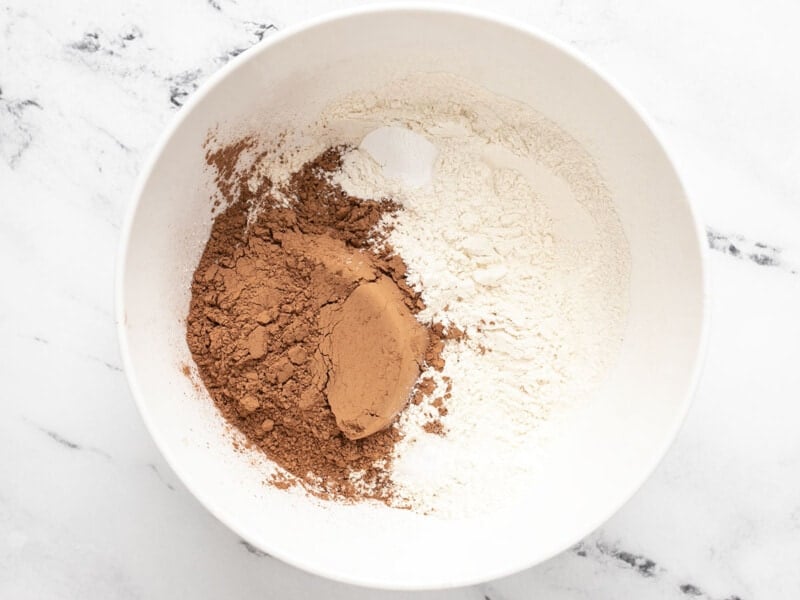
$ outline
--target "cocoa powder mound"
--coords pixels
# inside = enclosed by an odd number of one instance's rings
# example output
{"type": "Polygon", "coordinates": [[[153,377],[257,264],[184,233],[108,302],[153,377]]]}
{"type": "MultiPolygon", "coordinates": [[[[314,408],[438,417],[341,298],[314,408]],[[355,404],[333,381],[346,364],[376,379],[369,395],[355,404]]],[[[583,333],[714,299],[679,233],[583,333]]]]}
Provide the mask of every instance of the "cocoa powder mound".
{"type": "MultiPolygon", "coordinates": [[[[383,241],[377,226],[385,213],[398,210],[395,203],[351,197],[330,182],[330,174],[341,166],[342,147],[329,149],[294,173],[280,190],[282,198],[292,199],[287,207],[272,194],[272,184],[253,169],[238,173],[235,163],[253,144],[248,140],[207,153],[207,160],[217,173],[217,186],[228,206],[217,217],[193,279],[186,339],[204,385],[224,417],[307,489],[323,497],[392,499],[390,469],[392,449],[400,434],[390,424],[405,404],[424,363],[441,368],[445,333],[441,327],[424,327],[412,317],[425,306],[419,297],[404,281],[405,264],[383,241]],[[391,308],[391,317],[378,323],[378,336],[359,335],[353,327],[375,325],[369,310],[360,307],[367,301],[391,308]],[[359,409],[344,391],[382,390],[383,396],[359,409]]],[[[273,483],[285,488],[288,479],[281,475],[273,483]]]]}

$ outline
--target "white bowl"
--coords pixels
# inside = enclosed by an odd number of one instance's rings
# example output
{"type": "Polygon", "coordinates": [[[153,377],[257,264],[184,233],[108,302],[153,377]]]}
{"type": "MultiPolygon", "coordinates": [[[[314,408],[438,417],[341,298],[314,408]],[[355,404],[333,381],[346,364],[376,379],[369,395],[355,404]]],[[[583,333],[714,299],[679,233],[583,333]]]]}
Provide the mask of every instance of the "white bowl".
{"type": "Polygon", "coordinates": [[[470,11],[424,7],[372,7],[335,14],[276,34],[225,66],[192,97],[165,134],[143,172],[124,229],[117,284],[117,313],[124,365],[143,419],[166,459],[185,485],[214,515],[257,548],[308,571],[355,584],[398,589],[443,588],[493,579],[529,567],[564,550],[603,523],[636,492],[665,453],[687,412],[704,344],[707,303],[703,235],[672,163],[648,120],[619,90],[571,50],[547,36],[514,23],[470,11]],[[632,264],[629,320],[619,361],[600,392],[570,421],[545,457],[531,501],[496,514],[452,521],[369,504],[350,506],[323,503],[265,485],[258,456],[236,454],[212,403],[180,371],[191,359],[184,338],[191,277],[210,230],[212,201],[202,145],[210,128],[279,130],[295,112],[309,118],[336,97],[412,71],[446,71],[529,105],[551,118],[588,148],[609,185],[630,246],[632,264]]]}

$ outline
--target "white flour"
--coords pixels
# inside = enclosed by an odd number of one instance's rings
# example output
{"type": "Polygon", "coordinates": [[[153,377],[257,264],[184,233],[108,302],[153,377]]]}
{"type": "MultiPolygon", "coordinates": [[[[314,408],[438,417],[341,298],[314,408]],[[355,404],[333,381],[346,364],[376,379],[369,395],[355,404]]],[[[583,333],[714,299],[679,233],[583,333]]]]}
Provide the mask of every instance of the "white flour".
{"type": "Polygon", "coordinates": [[[393,220],[389,241],[409,266],[408,281],[420,290],[427,307],[419,319],[454,324],[468,333],[468,341],[447,344],[444,372],[428,371],[438,384],[434,397],[444,392],[443,375],[452,379],[452,397],[446,402],[445,437],[428,434],[421,427],[438,413],[429,403],[409,407],[398,424],[404,435],[394,454],[394,479],[400,492],[416,509],[450,517],[490,510],[521,496],[535,484],[539,425],[553,409],[588,397],[617,356],[627,310],[629,259],[627,243],[607,189],[588,154],[574,139],[532,110],[447,75],[422,75],[396,83],[374,95],[350,98],[328,111],[327,120],[363,133],[385,125],[405,128],[422,136],[439,151],[436,155],[395,128],[395,153],[385,150],[392,145],[392,131],[372,135],[383,139],[366,143],[348,154],[338,181],[349,193],[366,198],[392,197],[405,208],[393,220]]]}
{"type": "Polygon", "coordinates": [[[570,136],[533,110],[451,76],[425,74],[404,79],[376,92],[349,97],[327,110],[311,144],[270,175],[274,180],[334,143],[361,146],[348,153],[336,180],[348,193],[365,198],[392,198],[404,208],[384,224],[392,227],[388,240],[408,265],[408,280],[422,295],[427,307],[419,316],[421,321],[456,325],[468,334],[467,341],[447,343],[444,370],[424,372],[439,384],[431,399],[404,412],[398,425],[404,436],[395,448],[393,476],[399,495],[419,511],[451,518],[493,510],[534,490],[537,460],[542,446],[541,424],[552,413],[588,399],[618,355],[628,307],[629,249],[607,189],[587,152],[570,136]],[[422,425],[439,415],[429,401],[445,392],[444,376],[452,381],[452,397],[446,402],[445,437],[426,433],[422,425]]]}

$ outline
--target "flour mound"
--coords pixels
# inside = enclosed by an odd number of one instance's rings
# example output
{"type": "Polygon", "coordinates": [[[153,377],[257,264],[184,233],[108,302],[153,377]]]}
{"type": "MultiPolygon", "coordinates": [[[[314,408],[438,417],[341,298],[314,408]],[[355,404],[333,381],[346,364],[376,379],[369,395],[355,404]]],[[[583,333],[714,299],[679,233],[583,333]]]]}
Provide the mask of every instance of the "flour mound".
{"type": "MultiPolygon", "coordinates": [[[[418,405],[410,405],[398,424],[403,437],[395,446],[392,477],[396,493],[420,511],[452,517],[493,510],[531,491],[542,443],[539,426],[554,412],[589,398],[619,354],[627,311],[630,262],[628,246],[608,189],[586,150],[563,130],[533,110],[447,75],[418,75],[395,83],[370,95],[355,95],[329,108],[323,120],[330,127],[347,123],[359,138],[346,140],[356,147],[366,132],[391,125],[422,137],[437,150],[428,178],[408,175],[409,157],[401,154],[392,164],[392,152],[375,152],[375,142],[348,152],[334,179],[347,193],[366,198],[392,198],[403,209],[384,217],[389,242],[407,265],[406,281],[419,293],[427,307],[416,316],[424,323],[453,324],[466,333],[466,339],[444,346],[444,370],[422,373],[436,383],[436,391],[418,405]],[[431,420],[440,419],[444,436],[429,435],[431,420]],[[442,400],[448,410],[440,417],[442,400]]],[[[403,142],[414,146],[409,135],[403,142]]]]}

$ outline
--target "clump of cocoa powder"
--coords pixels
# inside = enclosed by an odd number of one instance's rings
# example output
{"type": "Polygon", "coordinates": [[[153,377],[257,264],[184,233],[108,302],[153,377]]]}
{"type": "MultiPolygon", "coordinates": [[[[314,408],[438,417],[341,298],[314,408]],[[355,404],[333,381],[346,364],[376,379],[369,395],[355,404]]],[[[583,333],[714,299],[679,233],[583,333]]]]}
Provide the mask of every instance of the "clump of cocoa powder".
{"type": "MultiPolygon", "coordinates": [[[[398,433],[392,426],[362,439],[350,439],[342,433],[324,394],[328,376],[319,348],[325,333],[319,318],[322,310],[344,303],[358,285],[379,279],[394,282],[407,309],[414,315],[424,308],[421,298],[404,280],[406,265],[383,241],[377,227],[385,213],[399,210],[394,202],[355,198],[331,183],[329,175],[340,167],[342,148],[331,148],[300,168],[279,191],[292,200],[288,206],[274,197],[272,183],[253,170],[236,171],[240,155],[254,146],[250,139],[207,153],[207,161],[217,170],[217,185],[228,207],[216,217],[208,242],[194,276],[187,326],[187,341],[202,380],[221,413],[252,442],[311,491],[325,497],[392,499],[389,464],[398,433]]],[[[423,361],[441,370],[441,354],[446,336],[441,325],[427,328],[429,344],[423,361]]],[[[273,483],[285,487],[288,479],[282,476],[273,483]]],[[[417,388],[432,392],[428,380],[417,388]]],[[[431,432],[441,433],[441,424],[431,426],[431,432]]]]}

